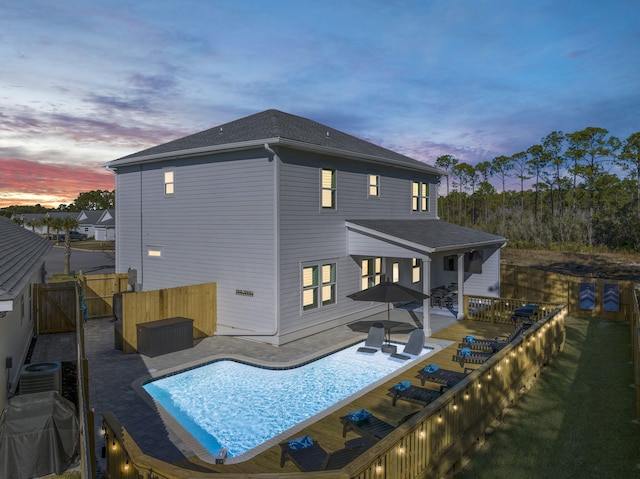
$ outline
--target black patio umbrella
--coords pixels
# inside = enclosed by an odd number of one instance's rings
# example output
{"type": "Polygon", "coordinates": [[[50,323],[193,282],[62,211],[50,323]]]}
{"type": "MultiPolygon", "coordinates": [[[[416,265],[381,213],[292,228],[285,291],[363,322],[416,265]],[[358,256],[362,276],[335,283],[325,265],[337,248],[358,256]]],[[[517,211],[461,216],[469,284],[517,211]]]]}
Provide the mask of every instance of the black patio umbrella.
{"type": "Polygon", "coordinates": [[[366,289],[346,296],[356,301],[387,302],[387,321],[388,325],[387,332],[387,342],[390,342],[390,302],[406,302],[421,301],[430,297],[430,296],[419,291],[394,283],[387,279],[386,281],[366,289]]]}

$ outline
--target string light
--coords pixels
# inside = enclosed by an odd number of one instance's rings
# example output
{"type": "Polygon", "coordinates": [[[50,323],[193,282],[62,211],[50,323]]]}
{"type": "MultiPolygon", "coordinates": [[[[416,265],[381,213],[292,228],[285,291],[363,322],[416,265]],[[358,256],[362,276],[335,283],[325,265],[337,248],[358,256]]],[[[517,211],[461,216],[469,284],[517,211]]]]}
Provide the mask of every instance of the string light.
{"type": "Polygon", "coordinates": [[[129,457],[127,457],[126,460],[124,467],[125,471],[129,469],[129,457]]]}
{"type": "Polygon", "coordinates": [[[376,466],[376,473],[378,473],[378,474],[382,472],[382,464],[381,459],[378,459],[378,462],[376,466]]]}

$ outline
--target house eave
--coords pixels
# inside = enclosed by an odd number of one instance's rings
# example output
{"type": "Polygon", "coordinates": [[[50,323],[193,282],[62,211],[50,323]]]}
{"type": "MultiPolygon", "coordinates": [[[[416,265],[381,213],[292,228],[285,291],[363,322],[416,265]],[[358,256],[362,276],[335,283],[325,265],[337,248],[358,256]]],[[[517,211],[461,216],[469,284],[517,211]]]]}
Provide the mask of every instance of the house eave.
{"type": "Polygon", "coordinates": [[[412,171],[419,171],[438,176],[445,176],[446,172],[426,164],[409,165],[394,159],[352,152],[347,150],[332,148],[280,137],[269,138],[195,148],[133,157],[127,157],[114,160],[103,165],[107,169],[116,169],[120,167],[161,162],[171,159],[181,159],[206,155],[207,154],[247,150],[258,148],[263,148],[266,143],[272,146],[281,146],[304,151],[338,156],[381,165],[391,165],[395,167],[412,171]]]}

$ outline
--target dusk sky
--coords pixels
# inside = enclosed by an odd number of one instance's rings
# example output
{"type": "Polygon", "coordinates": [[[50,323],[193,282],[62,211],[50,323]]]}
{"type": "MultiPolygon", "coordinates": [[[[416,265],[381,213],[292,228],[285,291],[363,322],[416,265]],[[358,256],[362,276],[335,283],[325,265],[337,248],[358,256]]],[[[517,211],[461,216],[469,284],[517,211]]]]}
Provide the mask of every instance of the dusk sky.
{"type": "Polygon", "coordinates": [[[72,202],[80,192],[115,188],[114,176],[101,165],[130,153],[271,108],[306,117],[433,165],[439,155],[448,154],[472,164],[525,150],[553,131],[574,132],[590,126],[601,127],[623,140],[640,128],[640,0],[515,1],[499,0],[313,0],[85,0],[0,0],[0,206],[20,204],[54,207],[72,202]]]}

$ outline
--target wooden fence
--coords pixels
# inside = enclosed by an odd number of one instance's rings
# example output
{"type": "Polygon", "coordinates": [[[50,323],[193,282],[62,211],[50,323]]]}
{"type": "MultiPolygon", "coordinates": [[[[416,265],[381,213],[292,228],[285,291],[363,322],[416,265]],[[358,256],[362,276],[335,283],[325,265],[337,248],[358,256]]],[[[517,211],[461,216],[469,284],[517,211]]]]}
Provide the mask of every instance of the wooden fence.
{"type": "Polygon", "coordinates": [[[88,318],[95,318],[109,316],[113,315],[113,298],[114,294],[127,291],[128,283],[128,274],[104,274],[82,275],[77,278],[82,288],[85,305],[86,305],[88,318]]]}
{"type": "Polygon", "coordinates": [[[459,468],[466,453],[484,442],[486,430],[496,418],[500,418],[506,407],[517,401],[522,388],[529,388],[544,365],[564,347],[566,306],[561,306],[554,309],[520,336],[481,365],[459,383],[374,445],[341,470],[306,473],[290,473],[212,474],[183,469],[144,454],[112,413],[105,413],[107,470],[110,479],[124,479],[144,477],[150,479],[202,479],[213,477],[221,479],[278,478],[358,479],[387,478],[407,479],[422,478],[438,478],[459,468]]]}
{"type": "Polygon", "coordinates": [[[175,317],[185,317],[193,320],[194,332],[194,338],[201,338],[213,335],[216,329],[217,312],[216,301],[216,283],[204,283],[206,284],[195,285],[143,292],[131,292],[122,294],[122,336],[124,353],[132,353],[136,351],[137,343],[137,324],[175,317]]]}
{"type": "Polygon", "coordinates": [[[640,305],[640,285],[636,285],[634,288],[633,301],[634,314],[633,315],[630,327],[632,351],[632,357],[634,372],[634,381],[636,392],[636,420],[640,421],[640,305]]]}
{"type": "Polygon", "coordinates": [[[63,283],[41,284],[34,284],[32,301],[34,321],[34,335],[72,332],[76,330],[76,317],[77,313],[76,290],[76,282],[67,282],[63,283]]]}
{"type": "Polygon", "coordinates": [[[577,277],[531,268],[502,264],[501,269],[501,297],[545,303],[566,304],[568,308],[568,314],[573,316],[588,317],[616,321],[630,321],[634,313],[633,301],[634,291],[634,282],[625,280],[612,280],[589,277],[577,277]],[[581,309],[580,304],[580,283],[594,283],[595,287],[596,299],[594,309],[581,309]],[[615,284],[619,286],[620,294],[618,311],[607,311],[604,307],[604,299],[605,284],[615,284]]]}

